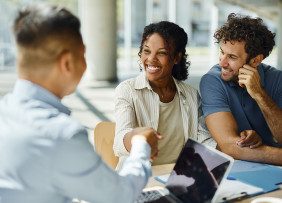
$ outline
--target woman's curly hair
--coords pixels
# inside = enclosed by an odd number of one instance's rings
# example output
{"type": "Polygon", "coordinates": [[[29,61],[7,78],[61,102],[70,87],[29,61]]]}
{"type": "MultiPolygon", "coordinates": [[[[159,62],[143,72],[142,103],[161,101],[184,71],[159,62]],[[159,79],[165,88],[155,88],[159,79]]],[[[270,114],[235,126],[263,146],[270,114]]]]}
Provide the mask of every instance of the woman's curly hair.
{"type": "Polygon", "coordinates": [[[232,13],[228,17],[227,22],[215,32],[214,37],[217,43],[224,42],[224,43],[228,41],[231,42],[237,41],[241,42],[241,41],[245,42],[245,50],[248,55],[247,63],[251,59],[260,54],[264,54],[263,55],[265,59],[271,52],[275,44],[274,37],[275,39],[275,33],[272,33],[263,22],[262,18],[252,18],[249,16],[244,16],[232,13]]]}
{"type": "Polygon", "coordinates": [[[188,37],[186,33],[183,28],[179,27],[178,25],[171,22],[165,21],[160,21],[162,22],[154,23],[150,24],[144,28],[144,30],[140,47],[139,53],[138,54],[140,58],[144,43],[148,38],[150,36],[155,33],[158,33],[164,40],[167,46],[173,50],[173,54],[171,55],[170,53],[170,57],[174,57],[179,53],[181,53],[181,58],[179,62],[180,63],[174,64],[172,71],[172,76],[177,79],[180,80],[186,80],[188,76],[188,69],[190,65],[190,61],[187,61],[188,54],[186,54],[186,47],[188,39],[188,37]]]}

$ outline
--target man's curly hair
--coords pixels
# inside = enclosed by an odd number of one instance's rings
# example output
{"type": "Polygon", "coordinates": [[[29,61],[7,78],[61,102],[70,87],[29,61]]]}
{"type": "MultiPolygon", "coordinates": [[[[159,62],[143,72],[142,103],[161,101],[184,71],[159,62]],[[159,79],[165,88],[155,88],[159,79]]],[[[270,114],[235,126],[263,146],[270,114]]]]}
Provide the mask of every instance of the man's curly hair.
{"type": "Polygon", "coordinates": [[[150,36],[155,33],[158,33],[164,40],[167,46],[173,51],[172,56],[170,53],[170,57],[174,57],[179,53],[183,54],[181,58],[179,62],[180,63],[174,64],[172,71],[172,76],[177,79],[180,80],[186,80],[188,76],[188,69],[190,65],[190,61],[187,61],[188,54],[186,54],[186,47],[188,39],[188,37],[184,29],[175,24],[171,22],[166,21],[162,21],[157,23],[153,23],[145,27],[144,30],[140,47],[139,53],[138,54],[140,58],[144,43],[148,38],[150,36]]]}
{"type": "Polygon", "coordinates": [[[241,42],[245,42],[245,50],[248,55],[247,62],[251,59],[255,57],[261,53],[265,59],[270,54],[275,44],[274,37],[275,39],[275,33],[272,33],[263,22],[262,18],[252,18],[249,16],[243,16],[235,13],[231,13],[228,17],[227,22],[215,32],[214,37],[217,43],[224,42],[233,42],[237,41],[241,42]]]}

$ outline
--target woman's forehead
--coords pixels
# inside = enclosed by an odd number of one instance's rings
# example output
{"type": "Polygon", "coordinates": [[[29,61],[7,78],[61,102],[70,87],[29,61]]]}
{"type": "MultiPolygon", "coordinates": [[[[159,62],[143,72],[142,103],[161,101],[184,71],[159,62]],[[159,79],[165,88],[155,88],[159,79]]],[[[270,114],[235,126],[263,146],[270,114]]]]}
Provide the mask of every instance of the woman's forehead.
{"type": "Polygon", "coordinates": [[[148,35],[144,41],[143,47],[144,46],[149,46],[151,44],[157,44],[161,46],[163,48],[168,50],[169,51],[174,51],[174,47],[173,40],[166,39],[160,34],[156,32],[154,33],[153,33],[149,35],[148,35]]]}

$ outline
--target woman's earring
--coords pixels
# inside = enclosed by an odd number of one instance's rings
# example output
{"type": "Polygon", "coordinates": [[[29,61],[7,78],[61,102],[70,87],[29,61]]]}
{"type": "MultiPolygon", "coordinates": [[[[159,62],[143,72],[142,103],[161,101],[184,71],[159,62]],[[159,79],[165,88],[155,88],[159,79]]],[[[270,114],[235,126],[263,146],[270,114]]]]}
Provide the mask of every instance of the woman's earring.
{"type": "Polygon", "coordinates": [[[138,62],[140,72],[142,72],[143,69],[141,59],[140,59],[136,62],[138,62]]]}

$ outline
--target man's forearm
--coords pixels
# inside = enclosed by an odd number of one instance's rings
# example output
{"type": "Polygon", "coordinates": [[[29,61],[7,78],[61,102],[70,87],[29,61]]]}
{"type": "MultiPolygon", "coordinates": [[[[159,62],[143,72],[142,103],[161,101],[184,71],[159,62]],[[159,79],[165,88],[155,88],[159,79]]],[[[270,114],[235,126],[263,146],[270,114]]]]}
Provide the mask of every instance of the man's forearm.
{"type": "Polygon", "coordinates": [[[255,99],[262,112],[267,123],[275,139],[280,143],[282,143],[282,109],[278,107],[278,105],[269,97],[265,91],[264,91],[260,94],[261,95],[255,98],[255,99]]]}
{"type": "Polygon", "coordinates": [[[277,165],[282,165],[282,148],[278,148],[265,145],[263,145],[257,148],[252,149],[248,147],[240,147],[235,144],[231,143],[223,147],[221,147],[221,150],[231,156],[235,159],[245,160],[250,161],[265,163],[277,165]]]}
{"type": "Polygon", "coordinates": [[[132,140],[132,144],[130,156],[127,158],[119,174],[126,177],[121,184],[123,185],[122,190],[124,190],[124,193],[128,195],[125,199],[121,198],[125,196],[118,197],[121,199],[117,199],[117,202],[121,201],[122,202],[131,202],[136,199],[142,190],[145,186],[147,182],[149,177],[152,175],[151,170],[151,165],[149,160],[150,158],[151,150],[150,146],[146,141],[145,139],[140,139],[140,137],[133,137],[132,140]],[[130,198],[133,197],[132,199],[130,198]]]}
{"type": "Polygon", "coordinates": [[[209,130],[211,134],[215,140],[218,144],[221,151],[231,156],[236,159],[246,160],[251,161],[266,163],[280,165],[282,165],[282,148],[277,148],[264,145],[252,149],[248,147],[239,147],[236,143],[240,137],[237,131],[237,125],[235,120],[233,116],[230,112],[219,112],[208,115],[206,118],[206,123],[209,130]]]}

